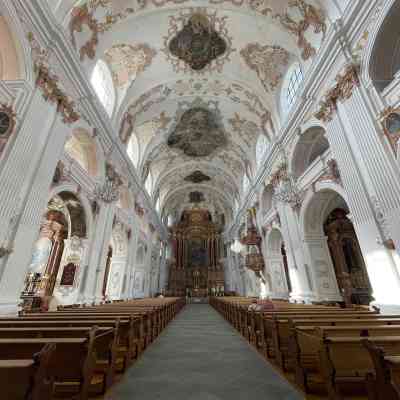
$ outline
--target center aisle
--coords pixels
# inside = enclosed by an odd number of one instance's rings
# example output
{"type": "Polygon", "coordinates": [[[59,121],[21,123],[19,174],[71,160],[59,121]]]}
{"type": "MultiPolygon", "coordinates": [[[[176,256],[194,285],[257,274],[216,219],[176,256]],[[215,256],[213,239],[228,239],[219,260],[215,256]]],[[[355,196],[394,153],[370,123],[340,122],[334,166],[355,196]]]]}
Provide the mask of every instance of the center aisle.
{"type": "Polygon", "coordinates": [[[105,400],[158,400],[254,400],[258,399],[273,400],[295,400],[304,398],[270,367],[266,361],[242,339],[230,325],[208,304],[187,305],[143,355],[124,375],[121,381],[105,396],[105,400]]]}

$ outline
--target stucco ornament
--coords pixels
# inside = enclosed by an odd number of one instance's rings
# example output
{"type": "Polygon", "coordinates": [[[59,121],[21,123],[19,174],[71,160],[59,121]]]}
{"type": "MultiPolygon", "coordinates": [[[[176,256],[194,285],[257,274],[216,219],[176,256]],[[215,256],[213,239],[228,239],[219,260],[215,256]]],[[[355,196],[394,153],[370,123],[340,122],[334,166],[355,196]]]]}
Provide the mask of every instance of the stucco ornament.
{"type": "Polygon", "coordinates": [[[227,120],[232,128],[233,132],[237,133],[250,149],[252,147],[255,139],[258,135],[260,131],[259,126],[253,121],[243,118],[235,111],[234,117],[227,120]]]}
{"type": "Polygon", "coordinates": [[[385,244],[392,240],[391,239],[390,224],[378,199],[374,196],[371,199],[373,207],[376,220],[379,227],[381,231],[383,241],[381,241],[378,237],[377,240],[378,243],[383,242],[381,243],[385,244]]]}
{"type": "Polygon", "coordinates": [[[154,58],[157,54],[155,50],[145,43],[134,44],[136,45],[124,44],[115,45],[105,52],[105,58],[111,70],[114,82],[117,88],[120,88],[134,81],[138,74],[145,71],[151,65],[154,58]]]}
{"type": "Polygon", "coordinates": [[[288,9],[284,13],[280,13],[274,16],[286,30],[297,38],[297,45],[302,52],[301,56],[303,60],[307,60],[315,55],[317,51],[315,47],[306,39],[306,34],[312,27],[314,34],[322,33],[324,40],[327,28],[326,18],[322,10],[303,0],[290,0],[288,9]]]}
{"type": "Polygon", "coordinates": [[[289,62],[289,54],[283,47],[276,45],[271,46],[267,45],[263,46],[258,43],[250,43],[240,52],[241,56],[249,68],[256,72],[257,75],[267,92],[274,90],[278,86],[282,79],[289,62]]]}
{"type": "Polygon", "coordinates": [[[168,138],[167,143],[170,148],[182,150],[184,154],[190,157],[205,157],[210,155],[219,149],[227,146],[227,136],[223,126],[222,119],[218,107],[213,110],[209,109],[206,104],[201,101],[201,99],[197,99],[188,110],[185,110],[181,116],[177,118],[177,122],[168,138]]]}
{"type": "Polygon", "coordinates": [[[217,17],[217,11],[211,12],[205,8],[191,8],[186,11],[181,11],[179,16],[174,15],[170,17],[168,35],[164,37],[164,47],[163,51],[176,72],[200,72],[216,70],[221,72],[225,62],[230,60],[230,55],[234,50],[232,47],[232,38],[228,35],[227,26],[227,17],[217,17]]]}

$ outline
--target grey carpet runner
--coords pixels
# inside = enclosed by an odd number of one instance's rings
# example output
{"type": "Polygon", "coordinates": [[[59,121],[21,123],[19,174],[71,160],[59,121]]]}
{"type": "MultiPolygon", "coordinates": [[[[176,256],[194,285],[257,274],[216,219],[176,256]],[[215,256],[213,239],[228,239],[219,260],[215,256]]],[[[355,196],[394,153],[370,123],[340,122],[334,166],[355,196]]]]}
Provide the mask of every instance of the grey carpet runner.
{"type": "Polygon", "coordinates": [[[106,396],[106,400],[252,400],[260,399],[271,400],[299,400],[305,398],[277,374],[267,363],[213,308],[205,304],[194,304],[186,306],[142,356],[124,375],[120,382],[116,384],[106,396]]]}

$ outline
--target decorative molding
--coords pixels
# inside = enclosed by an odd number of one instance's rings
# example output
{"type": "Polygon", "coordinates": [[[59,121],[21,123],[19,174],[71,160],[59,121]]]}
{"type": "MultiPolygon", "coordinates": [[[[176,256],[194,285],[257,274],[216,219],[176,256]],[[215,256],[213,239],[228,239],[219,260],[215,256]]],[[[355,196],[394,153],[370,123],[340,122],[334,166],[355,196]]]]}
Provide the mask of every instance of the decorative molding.
{"type": "Polygon", "coordinates": [[[327,161],[327,167],[323,175],[321,175],[313,185],[316,186],[314,185],[318,182],[328,181],[331,181],[340,185],[342,185],[341,177],[339,169],[337,163],[335,159],[331,159],[327,161]]]}
{"type": "Polygon", "coordinates": [[[340,101],[344,102],[352,96],[354,88],[360,85],[359,75],[360,67],[358,64],[351,64],[345,67],[344,72],[337,75],[336,80],[337,84],[326,93],[324,100],[320,102],[319,109],[315,114],[315,117],[319,120],[326,123],[331,121],[335,112],[337,111],[337,102],[340,101]]]}
{"type": "Polygon", "coordinates": [[[49,68],[43,65],[39,65],[35,64],[35,71],[37,75],[36,86],[42,90],[44,99],[48,101],[57,105],[57,112],[63,116],[63,122],[67,124],[71,124],[79,120],[80,116],[75,109],[75,105],[73,101],[69,99],[67,95],[62,91],[58,84],[58,78],[50,72],[49,68]]]}
{"type": "Polygon", "coordinates": [[[378,199],[374,196],[372,196],[371,199],[373,207],[376,220],[382,236],[383,241],[378,237],[376,242],[382,244],[386,247],[391,249],[393,246],[393,242],[390,230],[390,224],[386,217],[386,216],[378,199]]]}
{"type": "Polygon", "coordinates": [[[64,93],[59,84],[59,78],[54,74],[50,70],[48,57],[49,55],[47,50],[42,49],[40,45],[35,38],[33,33],[29,31],[27,38],[31,46],[34,65],[34,71],[36,75],[36,86],[40,88],[43,94],[45,100],[56,104],[57,108],[57,112],[63,116],[63,123],[70,124],[80,120],[80,114],[76,111],[74,102],[64,93]]]}

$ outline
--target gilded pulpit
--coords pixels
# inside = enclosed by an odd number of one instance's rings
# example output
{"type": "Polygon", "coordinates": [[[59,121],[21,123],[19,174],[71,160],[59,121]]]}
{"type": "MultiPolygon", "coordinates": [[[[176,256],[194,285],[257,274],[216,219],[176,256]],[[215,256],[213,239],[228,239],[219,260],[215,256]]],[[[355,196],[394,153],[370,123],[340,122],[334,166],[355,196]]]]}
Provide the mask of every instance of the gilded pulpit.
{"type": "Polygon", "coordinates": [[[181,220],[172,230],[172,236],[175,262],[170,266],[168,290],[169,294],[175,296],[203,297],[207,297],[208,295],[223,294],[224,290],[224,272],[223,268],[219,262],[221,247],[221,233],[218,225],[213,222],[210,212],[205,209],[195,208],[183,212],[181,220]]]}

